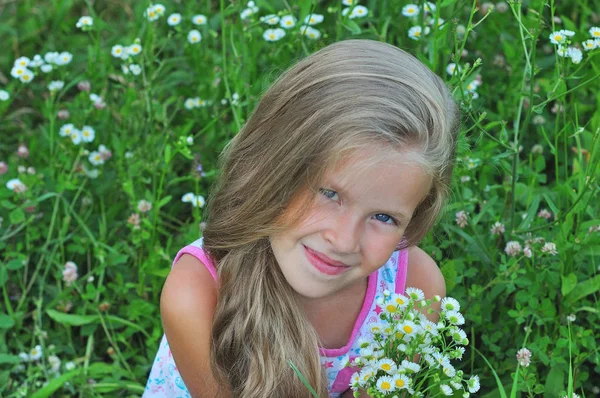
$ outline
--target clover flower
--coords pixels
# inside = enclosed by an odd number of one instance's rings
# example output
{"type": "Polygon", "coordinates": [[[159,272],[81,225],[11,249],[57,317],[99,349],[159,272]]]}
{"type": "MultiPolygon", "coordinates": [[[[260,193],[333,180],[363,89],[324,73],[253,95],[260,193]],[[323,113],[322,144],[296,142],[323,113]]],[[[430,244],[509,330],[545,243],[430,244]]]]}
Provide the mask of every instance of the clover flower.
{"type": "Polygon", "coordinates": [[[284,30],[280,28],[277,28],[273,29],[268,29],[264,31],[263,36],[264,40],[271,42],[279,41],[281,39],[286,36],[285,30],[284,30]]]}
{"type": "Polygon", "coordinates": [[[511,257],[515,257],[521,253],[522,249],[521,244],[517,241],[508,241],[505,248],[505,253],[511,257]]]}
{"type": "Polygon", "coordinates": [[[26,191],[27,187],[17,178],[9,180],[6,184],[6,187],[16,193],[22,193],[26,191]]]}
{"type": "Polygon", "coordinates": [[[61,360],[55,355],[52,355],[48,356],[48,364],[49,362],[51,372],[56,373],[58,373],[60,370],[61,360]]]}
{"type": "Polygon", "coordinates": [[[551,242],[546,242],[548,243],[545,243],[541,250],[542,252],[547,253],[553,256],[557,255],[558,254],[557,249],[555,244],[551,242]]]}
{"type": "Polygon", "coordinates": [[[497,221],[497,222],[494,223],[491,228],[490,231],[492,235],[500,235],[504,233],[505,232],[505,228],[504,224],[501,223],[497,221]]]}
{"type": "Polygon", "coordinates": [[[140,213],[145,213],[149,212],[152,208],[152,204],[149,201],[145,200],[140,200],[137,205],[138,211],[142,212],[140,213]]]}
{"type": "Polygon", "coordinates": [[[525,246],[523,250],[523,253],[527,258],[531,258],[533,254],[530,246],[525,246]]]}
{"type": "Polygon", "coordinates": [[[77,271],[78,267],[75,263],[71,261],[67,261],[64,266],[64,268],[62,272],[63,277],[63,281],[65,282],[67,286],[71,285],[78,277],[77,271]]]}
{"type": "Polygon", "coordinates": [[[179,25],[182,19],[182,18],[181,14],[177,13],[172,13],[174,14],[169,15],[167,19],[167,24],[170,26],[175,26],[179,25]]]}
{"type": "Polygon", "coordinates": [[[542,209],[538,212],[537,217],[541,218],[550,219],[552,216],[550,212],[546,209],[542,209]]]}
{"type": "Polygon", "coordinates": [[[572,313],[573,314],[568,315],[566,318],[567,322],[571,323],[576,321],[576,315],[572,313]]]}
{"type": "Polygon", "coordinates": [[[10,97],[9,93],[8,92],[4,90],[0,90],[0,101],[7,101],[10,97]]]}
{"type": "Polygon", "coordinates": [[[8,170],[8,167],[4,161],[0,161],[0,175],[1,175],[5,174],[8,170]]]}
{"type": "Polygon", "coordinates": [[[307,25],[305,25],[301,27],[301,32],[307,37],[314,40],[319,39],[321,36],[321,32],[318,30],[307,25]]]}
{"type": "Polygon", "coordinates": [[[205,15],[201,14],[197,14],[192,17],[192,22],[193,24],[198,26],[207,24],[207,18],[205,15]]]}
{"type": "Polygon", "coordinates": [[[455,221],[457,225],[461,228],[464,228],[467,224],[468,226],[468,217],[469,217],[467,212],[463,210],[461,210],[455,214],[455,221]]]}
{"type": "Polygon", "coordinates": [[[189,43],[194,44],[198,43],[202,40],[202,36],[200,32],[198,30],[194,29],[190,31],[187,36],[187,39],[189,43]]]}
{"type": "Polygon", "coordinates": [[[129,217],[127,221],[128,224],[132,225],[133,229],[135,230],[140,229],[140,225],[141,221],[140,217],[138,213],[132,213],[129,217]]]}
{"type": "Polygon", "coordinates": [[[282,17],[281,16],[280,23],[279,21],[281,27],[285,29],[289,29],[295,27],[297,22],[296,18],[292,15],[286,15],[282,17]]]}
{"type": "Polygon", "coordinates": [[[89,16],[81,16],[76,24],[76,27],[81,29],[85,31],[85,30],[89,30],[93,25],[93,18],[89,16]]]}
{"type": "Polygon", "coordinates": [[[402,9],[402,15],[409,17],[414,17],[418,16],[419,12],[419,8],[417,5],[413,4],[406,4],[402,9]]]}
{"type": "Polygon", "coordinates": [[[521,349],[517,351],[516,358],[518,362],[521,367],[528,367],[530,364],[531,352],[526,348],[521,348],[521,349]]]}

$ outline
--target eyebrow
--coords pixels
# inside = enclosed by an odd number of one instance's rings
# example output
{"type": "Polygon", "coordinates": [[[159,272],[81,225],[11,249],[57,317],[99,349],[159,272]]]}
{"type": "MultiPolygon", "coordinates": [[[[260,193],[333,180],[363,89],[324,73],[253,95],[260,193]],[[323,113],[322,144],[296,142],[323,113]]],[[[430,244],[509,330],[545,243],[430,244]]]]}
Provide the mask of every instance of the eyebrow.
{"type": "MultiPolygon", "coordinates": [[[[391,210],[383,210],[379,209],[381,210],[376,210],[380,213],[383,213],[392,216],[402,223],[407,223],[410,221],[411,217],[409,217],[405,214],[404,213],[391,210]]],[[[328,184],[324,183],[325,185],[329,185],[332,189],[339,193],[344,194],[342,195],[347,196],[347,191],[346,191],[338,185],[334,183],[330,183],[328,184]]]]}

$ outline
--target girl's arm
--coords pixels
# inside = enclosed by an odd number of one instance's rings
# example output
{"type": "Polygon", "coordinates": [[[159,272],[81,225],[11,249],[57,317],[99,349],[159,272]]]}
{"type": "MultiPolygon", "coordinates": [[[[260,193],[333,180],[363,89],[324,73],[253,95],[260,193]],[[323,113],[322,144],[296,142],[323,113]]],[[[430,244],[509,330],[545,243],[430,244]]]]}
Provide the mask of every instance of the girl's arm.
{"type": "Polygon", "coordinates": [[[161,296],[161,312],[164,329],[176,366],[184,382],[192,397],[201,398],[228,397],[229,395],[223,386],[219,386],[213,377],[210,365],[210,348],[212,321],[217,299],[217,291],[215,282],[205,266],[197,259],[190,255],[183,255],[173,267],[165,283],[161,296]]]}

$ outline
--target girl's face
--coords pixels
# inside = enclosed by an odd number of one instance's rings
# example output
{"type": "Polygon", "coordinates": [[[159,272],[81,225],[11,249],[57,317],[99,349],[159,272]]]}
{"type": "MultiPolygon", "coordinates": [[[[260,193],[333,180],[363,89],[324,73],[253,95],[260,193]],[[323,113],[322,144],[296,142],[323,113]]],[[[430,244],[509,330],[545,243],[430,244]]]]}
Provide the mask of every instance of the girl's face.
{"type": "MultiPolygon", "coordinates": [[[[417,152],[378,151],[373,148],[349,156],[326,174],[324,182],[317,193],[309,192],[318,196],[304,219],[295,223],[281,233],[270,238],[275,257],[287,281],[301,297],[310,299],[330,296],[346,288],[352,287],[385,264],[401,240],[414,211],[430,190],[432,179],[415,160],[419,156],[417,152]]],[[[305,196],[292,202],[285,215],[292,218],[306,202],[305,196]]]]}

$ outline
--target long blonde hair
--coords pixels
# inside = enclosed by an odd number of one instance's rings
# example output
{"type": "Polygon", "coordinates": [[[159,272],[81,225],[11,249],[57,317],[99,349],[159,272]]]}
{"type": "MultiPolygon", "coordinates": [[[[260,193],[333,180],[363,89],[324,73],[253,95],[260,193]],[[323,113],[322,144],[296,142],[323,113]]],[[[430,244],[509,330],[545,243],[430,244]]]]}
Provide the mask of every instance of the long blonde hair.
{"type": "Polygon", "coordinates": [[[280,221],[291,200],[309,187],[317,186],[326,169],[347,152],[375,142],[394,148],[416,148],[421,152],[424,165],[433,178],[432,189],[416,210],[406,230],[403,248],[420,241],[434,223],[448,194],[458,130],[458,111],[444,82],[414,57],[392,45],[368,40],[347,40],[330,45],[301,61],[286,72],[268,89],[244,127],[225,149],[221,159],[221,175],[210,196],[207,224],[204,234],[204,247],[216,262],[219,276],[219,294],[212,327],[211,362],[214,375],[225,384],[234,397],[252,398],[265,397],[309,397],[309,393],[287,362],[292,361],[321,397],[327,397],[327,387],[319,356],[319,337],[307,319],[294,292],[285,279],[274,258],[268,238],[286,228],[280,221]]]}

